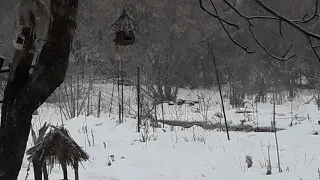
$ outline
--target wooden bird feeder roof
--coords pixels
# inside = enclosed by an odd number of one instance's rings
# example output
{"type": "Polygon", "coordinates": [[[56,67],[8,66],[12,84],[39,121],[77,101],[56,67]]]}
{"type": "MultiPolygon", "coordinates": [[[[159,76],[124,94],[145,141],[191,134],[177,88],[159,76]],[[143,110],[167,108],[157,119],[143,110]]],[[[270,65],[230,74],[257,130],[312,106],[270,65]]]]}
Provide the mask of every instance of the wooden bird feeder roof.
{"type": "Polygon", "coordinates": [[[67,129],[63,127],[59,127],[51,126],[52,128],[44,137],[42,140],[32,147],[27,150],[27,155],[29,155],[28,159],[31,160],[37,159],[38,161],[42,161],[48,160],[52,168],[57,160],[60,163],[65,163],[72,166],[79,162],[83,161],[87,161],[89,159],[89,155],[73,140],[69,133],[67,129]]]}

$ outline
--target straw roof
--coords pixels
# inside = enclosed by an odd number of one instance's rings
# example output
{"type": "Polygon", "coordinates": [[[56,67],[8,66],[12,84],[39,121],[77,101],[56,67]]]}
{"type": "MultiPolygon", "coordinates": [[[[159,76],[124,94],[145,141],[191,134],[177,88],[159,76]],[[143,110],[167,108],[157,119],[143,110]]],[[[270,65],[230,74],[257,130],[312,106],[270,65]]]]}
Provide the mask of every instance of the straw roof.
{"type": "Polygon", "coordinates": [[[43,162],[47,160],[52,168],[57,160],[59,163],[63,163],[73,166],[78,162],[85,161],[89,159],[89,155],[79,146],[77,144],[72,138],[69,133],[67,129],[63,127],[59,127],[51,126],[51,130],[46,134],[44,138],[33,147],[29,148],[27,151],[27,155],[29,155],[28,160],[32,160],[36,159],[43,162]]]}
{"type": "Polygon", "coordinates": [[[134,19],[128,15],[125,9],[123,9],[122,13],[115,21],[111,26],[111,28],[115,31],[124,31],[135,30],[137,29],[137,25],[134,19]]]}

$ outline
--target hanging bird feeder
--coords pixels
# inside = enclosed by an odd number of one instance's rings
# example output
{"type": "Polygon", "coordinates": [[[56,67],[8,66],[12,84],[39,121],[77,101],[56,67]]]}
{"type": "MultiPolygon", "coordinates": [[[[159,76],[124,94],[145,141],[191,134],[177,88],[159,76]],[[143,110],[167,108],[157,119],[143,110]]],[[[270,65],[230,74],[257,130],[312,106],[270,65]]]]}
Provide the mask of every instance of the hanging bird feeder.
{"type": "Polygon", "coordinates": [[[122,31],[116,31],[116,36],[114,40],[115,44],[118,45],[126,46],[127,45],[133,45],[135,42],[135,38],[134,34],[132,30],[128,31],[120,30],[122,31]]]}
{"type": "Polygon", "coordinates": [[[135,37],[134,32],[137,28],[135,20],[127,14],[126,9],[125,11],[126,3],[123,8],[122,14],[121,14],[111,26],[113,30],[115,33],[115,37],[114,41],[116,45],[124,46],[133,45],[136,41],[135,37]]]}

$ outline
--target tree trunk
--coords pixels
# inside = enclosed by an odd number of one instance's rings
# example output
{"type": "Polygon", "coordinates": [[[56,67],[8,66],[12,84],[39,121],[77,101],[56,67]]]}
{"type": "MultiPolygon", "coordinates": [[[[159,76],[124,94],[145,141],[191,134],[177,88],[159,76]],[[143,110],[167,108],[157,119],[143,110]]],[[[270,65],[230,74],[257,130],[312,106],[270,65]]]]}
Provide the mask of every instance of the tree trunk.
{"type": "MultiPolygon", "coordinates": [[[[18,176],[21,166],[31,125],[32,114],[52,93],[64,80],[68,64],[70,48],[76,26],[76,21],[78,0],[60,1],[62,0],[51,0],[51,23],[49,29],[48,39],[43,47],[38,61],[36,65],[39,69],[36,69],[37,76],[28,76],[29,67],[25,67],[20,64],[20,69],[15,75],[13,81],[8,83],[4,93],[4,98],[2,108],[0,134],[0,179],[7,180],[16,180],[18,176]]],[[[28,51],[33,48],[33,37],[32,33],[26,34],[31,29],[23,28],[26,39],[26,48],[20,52],[16,51],[20,58],[20,62],[24,62],[28,63],[33,57],[33,52],[28,51]]]]}
{"type": "Polygon", "coordinates": [[[25,45],[26,45],[25,50],[16,50],[14,56],[13,61],[19,61],[21,62],[18,66],[14,75],[14,79],[8,83],[5,89],[3,102],[2,107],[1,119],[0,140],[0,147],[2,147],[0,150],[0,179],[16,180],[21,166],[30,129],[31,123],[32,113],[30,108],[22,109],[19,110],[19,105],[22,99],[17,101],[18,97],[20,93],[20,87],[25,85],[28,77],[29,76],[28,71],[33,58],[33,53],[30,53],[33,47],[33,34],[30,28],[23,28],[20,33],[26,38],[25,45]]]}

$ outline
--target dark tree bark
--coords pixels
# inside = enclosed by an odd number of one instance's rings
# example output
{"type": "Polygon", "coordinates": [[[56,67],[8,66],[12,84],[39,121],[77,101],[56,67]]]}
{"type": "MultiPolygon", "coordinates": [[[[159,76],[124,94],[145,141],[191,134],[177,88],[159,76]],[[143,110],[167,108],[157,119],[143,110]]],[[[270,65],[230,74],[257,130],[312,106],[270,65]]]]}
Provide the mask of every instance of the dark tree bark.
{"type": "Polygon", "coordinates": [[[22,51],[16,50],[13,61],[15,61],[19,58],[21,62],[17,68],[17,72],[18,72],[12,82],[8,82],[7,86],[4,93],[4,97],[2,106],[2,110],[0,136],[0,147],[3,147],[0,150],[0,175],[1,179],[15,180],[18,175],[22,161],[23,155],[24,155],[25,145],[28,139],[29,131],[31,123],[31,114],[23,113],[23,111],[28,111],[29,107],[19,112],[18,106],[14,106],[17,102],[15,97],[19,94],[19,86],[24,86],[28,77],[28,67],[33,57],[33,53],[28,52],[33,48],[33,37],[30,28],[24,28],[20,33],[26,37],[26,48],[22,51]],[[29,121],[25,121],[24,119],[30,119],[29,121]]]}
{"type": "Polygon", "coordinates": [[[51,23],[49,28],[48,39],[42,48],[35,72],[38,76],[29,75],[28,71],[30,66],[29,61],[32,60],[33,52],[28,51],[33,48],[33,37],[32,33],[26,33],[31,30],[26,28],[21,32],[25,34],[27,46],[24,51],[16,51],[16,55],[19,55],[20,62],[24,62],[26,66],[20,64],[18,69],[12,82],[8,82],[7,86],[4,93],[4,98],[2,106],[0,134],[0,179],[7,180],[16,180],[20,170],[25,151],[31,124],[32,114],[51,94],[64,80],[68,66],[69,54],[74,33],[76,27],[76,23],[78,0],[51,0],[51,23]]]}

